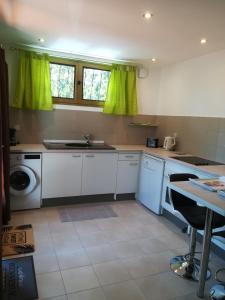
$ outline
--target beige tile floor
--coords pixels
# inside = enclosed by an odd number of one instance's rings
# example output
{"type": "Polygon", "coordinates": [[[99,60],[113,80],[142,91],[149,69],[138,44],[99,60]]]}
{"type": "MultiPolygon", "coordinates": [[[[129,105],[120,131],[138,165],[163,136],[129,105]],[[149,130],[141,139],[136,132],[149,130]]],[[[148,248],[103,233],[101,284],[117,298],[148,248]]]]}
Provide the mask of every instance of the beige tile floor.
{"type": "MultiPolygon", "coordinates": [[[[185,254],[188,250],[188,237],[178,228],[162,216],[156,216],[134,201],[125,201],[121,202],[113,202],[112,207],[119,217],[62,223],[57,208],[44,208],[37,210],[16,212],[12,214],[11,224],[22,224],[29,223],[33,224],[36,250],[34,254],[34,259],[39,295],[39,299],[60,300],[193,300],[197,299],[195,292],[198,284],[181,279],[170,272],[169,265],[170,258],[178,254],[185,254]]],[[[225,263],[213,254],[210,264],[214,271],[221,265],[225,263]]],[[[214,280],[209,280],[206,285],[206,300],[211,285],[214,280]]]]}

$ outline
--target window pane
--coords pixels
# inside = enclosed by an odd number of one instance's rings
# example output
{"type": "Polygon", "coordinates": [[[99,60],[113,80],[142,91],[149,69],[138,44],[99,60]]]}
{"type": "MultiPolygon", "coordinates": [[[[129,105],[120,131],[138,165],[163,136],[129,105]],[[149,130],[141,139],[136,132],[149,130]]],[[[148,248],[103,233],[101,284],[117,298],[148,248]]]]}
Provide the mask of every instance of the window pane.
{"type": "Polygon", "coordinates": [[[107,91],[108,83],[110,75],[110,71],[88,68],[84,68],[83,71],[83,99],[86,100],[90,100],[105,101],[107,91]]]}
{"type": "Polygon", "coordinates": [[[53,97],[62,98],[67,98],[74,99],[74,85],[75,67],[73,66],[64,65],[60,64],[56,64],[52,63],[51,65],[50,63],[51,83],[51,89],[52,95],[53,97]]]}

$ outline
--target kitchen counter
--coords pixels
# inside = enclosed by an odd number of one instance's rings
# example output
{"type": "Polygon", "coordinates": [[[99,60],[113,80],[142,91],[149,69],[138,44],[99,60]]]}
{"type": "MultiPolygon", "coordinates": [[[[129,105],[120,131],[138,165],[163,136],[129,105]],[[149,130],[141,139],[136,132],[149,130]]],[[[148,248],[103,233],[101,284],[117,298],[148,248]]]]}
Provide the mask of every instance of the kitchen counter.
{"type": "Polygon", "coordinates": [[[47,150],[44,146],[43,144],[19,144],[15,146],[10,146],[10,151],[11,153],[30,152],[40,152],[42,153],[46,151],[47,150]]]}
{"type": "Polygon", "coordinates": [[[79,150],[75,149],[62,149],[60,150],[48,149],[42,144],[19,144],[15,146],[11,146],[10,149],[11,153],[18,152],[38,152],[45,153],[58,152],[56,153],[65,152],[90,152],[92,153],[97,151],[97,152],[101,151],[106,152],[116,152],[114,151],[123,152],[145,152],[143,153],[154,155],[165,159],[171,156],[175,156],[176,154],[172,151],[168,151],[162,148],[149,148],[143,145],[113,145],[111,146],[115,148],[115,150],[87,150],[83,149],[79,150]]]}
{"type": "Polygon", "coordinates": [[[48,153],[60,153],[87,152],[95,153],[98,152],[106,152],[108,153],[117,151],[118,152],[140,152],[146,154],[152,155],[163,159],[172,161],[178,164],[182,164],[192,168],[198,170],[211,174],[213,176],[225,176],[225,165],[205,166],[196,166],[191,164],[176,160],[170,157],[179,156],[176,152],[166,150],[162,148],[149,148],[143,145],[112,145],[116,150],[78,150],[74,149],[66,150],[49,150],[45,148],[43,144],[19,144],[16,146],[11,146],[10,149],[11,153],[35,152],[48,153]]]}

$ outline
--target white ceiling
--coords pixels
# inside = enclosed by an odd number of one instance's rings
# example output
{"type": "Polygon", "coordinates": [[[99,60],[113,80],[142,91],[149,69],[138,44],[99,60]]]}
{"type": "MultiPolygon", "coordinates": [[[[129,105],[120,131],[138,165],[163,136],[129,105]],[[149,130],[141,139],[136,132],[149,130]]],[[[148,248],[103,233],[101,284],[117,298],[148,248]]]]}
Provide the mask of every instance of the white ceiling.
{"type": "Polygon", "coordinates": [[[225,0],[28,0],[1,0],[0,5],[0,38],[2,42],[10,42],[35,46],[41,46],[37,40],[40,36],[46,38],[43,46],[49,49],[65,52],[112,59],[137,60],[150,59],[155,56],[161,64],[184,60],[225,48],[225,0]],[[142,13],[147,10],[151,11],[155,16],[148,22],[142,18],[142,13]],[[200,44],[200,39],[205,36],[209,42],[204,46],[200,44]]]}

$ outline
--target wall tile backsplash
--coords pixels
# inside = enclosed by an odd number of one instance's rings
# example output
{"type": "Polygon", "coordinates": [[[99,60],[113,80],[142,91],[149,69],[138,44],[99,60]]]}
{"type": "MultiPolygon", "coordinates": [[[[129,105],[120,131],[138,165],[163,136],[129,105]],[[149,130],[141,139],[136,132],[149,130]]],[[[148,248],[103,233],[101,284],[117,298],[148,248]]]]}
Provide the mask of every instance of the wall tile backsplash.
{"type": "Polygon", "coordinates": [[[99,112],[60,110],[53,110],[52,112],[38,111],[28,111],[24,110],[10,109],[10,123],[12,127],[19,123],[21,129],[17,134],[17,139],[22,143],[41,143],[43,139],[74,139],[79,138],[84,134],[91,133],[94,139],[103,140],[109,144],[145,144],[147,136],[158,137],[160,141],[159,145],[163,144],[164,136],[177,134],[177,143],[176,150],[200,156],[221,162],[225,162],[225,118],[203,117],[163,116],[156,116],[142,115],[135,117],[128,117],[104,115],[103,113],[99,112]],[[160,126],[154,128],[132,127],[127,124],[134,121],[139,122],[149,122],[156,123],[160,126]]]}
{"type": "Polygon", "coordinates": [[[50,112],[40,111],[30,111],[26,110],[10,109],[10,126],[13,127],[18,124],[21,130],[17,132],[17,139],[22,143],[41,143],[43,139],[76,139],[87,133],[91,133],[94,139],[99,140],[103,140],[109,144],[145,144],[147,136],[154,136],[155,128],[148,128],[132,127],[128,125],[131,122],[137,121],[142,122],[150,122],[155,123],[156,116],[145,116],[143,115],[135,117],[128,117],[104,115],[103,113],[99,112],[78,111],[70,110],[54,110],[50,112]]]}
{"type": "Polygon", "coordinates": [[[221,118],[205,117],[194,117],[172,116],[157,116],[157,122],[159,126],[156,131],[156,137],[157,135],[160,139],[161,144],[165,136],[170,135],[177,133],[177,143],[176,150],[189,153],[211,159],[221,162],[225,162],[225,119],[221,118]]]}

